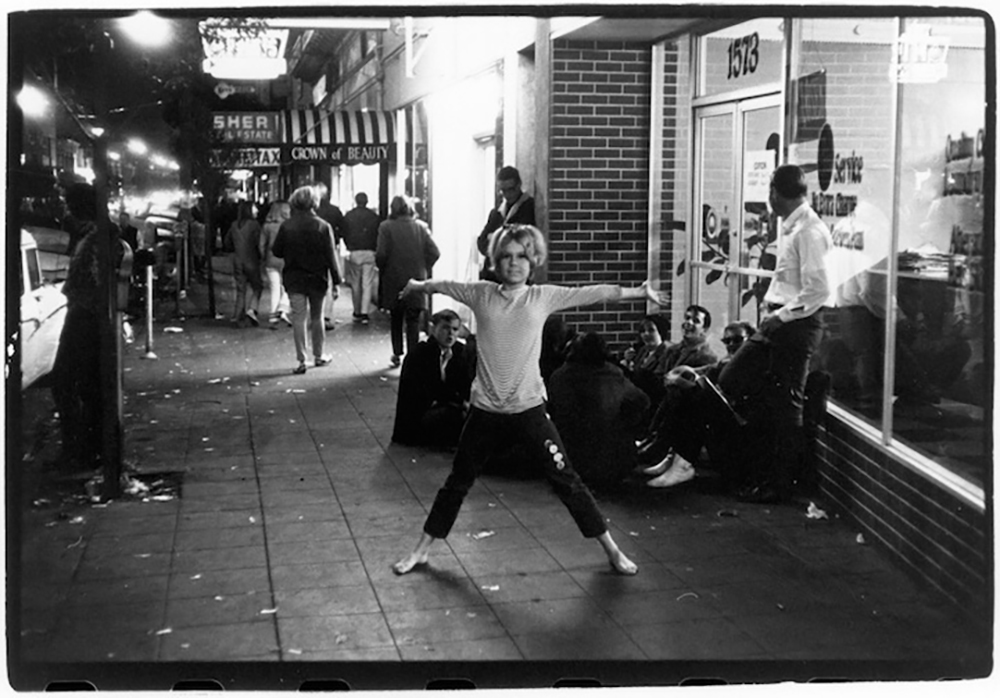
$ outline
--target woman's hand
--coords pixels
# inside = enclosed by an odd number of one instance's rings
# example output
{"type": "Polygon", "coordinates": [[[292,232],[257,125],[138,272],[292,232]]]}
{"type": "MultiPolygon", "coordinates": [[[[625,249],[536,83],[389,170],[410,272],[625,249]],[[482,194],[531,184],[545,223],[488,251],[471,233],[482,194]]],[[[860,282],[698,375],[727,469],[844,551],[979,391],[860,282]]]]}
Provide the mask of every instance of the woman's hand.
{"type": "Polygon", "coordinates": [[[670,296],[669,292],[663,291],[658,291],[652,288],[648,280],[647,280],[642,283],[640,287],[650,301],[658,305],[663,306],[669,305],[670,300],[670,296]]]}
{"type": "Polygon", "coordinates": [[[424,292],[424,283],[420,281],[410,278],[398,295],[398,299],[402,299],[407,295],[414,292],[424,292]]]}

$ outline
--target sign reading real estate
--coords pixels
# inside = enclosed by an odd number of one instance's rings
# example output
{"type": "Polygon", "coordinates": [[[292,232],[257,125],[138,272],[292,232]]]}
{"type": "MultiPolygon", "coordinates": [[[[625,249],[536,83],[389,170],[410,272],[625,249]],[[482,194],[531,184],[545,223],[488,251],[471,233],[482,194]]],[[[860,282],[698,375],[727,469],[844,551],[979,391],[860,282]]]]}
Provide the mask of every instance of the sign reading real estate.
{"type": "Polygon", "coordinates": [[[282,139],[280,112],[214,112],[213,117],[213,129],[219,133],[224,141],[238,143],[260,143],[267,144],[280,143],[282,139]]]}

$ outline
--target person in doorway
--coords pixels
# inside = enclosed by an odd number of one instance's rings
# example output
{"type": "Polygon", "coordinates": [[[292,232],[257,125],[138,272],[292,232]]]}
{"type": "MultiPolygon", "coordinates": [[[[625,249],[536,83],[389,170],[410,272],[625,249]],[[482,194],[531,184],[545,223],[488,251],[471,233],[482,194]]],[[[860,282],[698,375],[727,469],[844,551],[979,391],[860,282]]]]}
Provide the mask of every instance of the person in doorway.
{"type": "MultiPolygon", "coordinates": [[[[334,259],[340,280],[344,278],[344,270],[339,256],[337,252],[337,244],[342,234],[344,221],[344,217],[339,207],[331,202],[329,186],[324,182],[319,180],[315,185],[319,202],[316,211],[316,215],[329,224],[333,238],[334,259]]],[[[325,330],[330,331],[335,330],[334,315],[334,304],[339,295],[338,283],[330,282],[328,286],[328,291],[324,301],[323,314],[325,330]]]]}
{"type": "Polygon", "coordinates": [[[394,196],[391,202],[389,219],[379,225],[376,255],[376,263],[379,268],[381,305],[390,309],[390,334],[392,346],[391,366],[399,367],[404,350],[404,325],[407,352],[417,347],[424,312],[427,304],[426,296],[418,294],[400,294],[410,279],[423,280],[429,278],[433,266],[440,256],[440,252],[426,223],[416,218],[414,208],[406,196],[394,196]]]}
{"type": "Polygon", "coordinates": [[[474,372],[474,353],[458,339],[461,328],[461,321],[457,313],[449,308],[434,314],[431,319],[429,339],[419,343],[414,350],[407,353],[401,371],[392,439],[395,443],[443,448],[452,448],[457,444],[461,430],[468,412],[471,386],[474,372]]]}
{"type": "Polygon", "coordinates": [[[248,201],[241,201],[238,208],[237,219],[228,230],[224,248],[233,251],[232,265],[235,288],[235,300],[232,321],[243,326],[248,322],[254,326],[259,326],[259,306],[263,287],[261,273],[259,248],[261,229],[253,214],[252,204],[248,201]],[[248,303],[247,294],[248,285],[250,290],[248,303]]]}
{"type": "Polygon", "coordinates": [[[518,170],[511,166],[503,166],[496,175],[497,186],[501,199],[499,206],[490,212],[486,223],[477,240],[478,251],[484,256],[484,263],[480,275],[481,279],[500,282],[492,266],[489,255],[490,236],[505,224],[516,224],[535,225],[536,221],[535,214],[534,199],[522,190],[522,181],[518,170]]]}
{"type": "Polygon", "coordinates": [[[310,338],[315,367],[327,366],[333,358],[324,353],[325,331],[323,320],[323,306],[329,283],[340,284],[340,276],[334,258],[333,236],[329,224],[315,215],[319,200],[315,187],[305,186],[294,191],[290,197],[291,217],[281,224],[272,248],[273,255],[284,260],[282,279],[290,300],[294,341],[298,366],[292,373],[299,375],[306,373],[307,328],[310,338]]]}
{"type": "MultiPolygon", "coordinates": [[[[770,208],[782,219],[775,274],[763,298],[764,316],[758,331],[742,345],[720,374],[718,386],[736,412],[752,422],[753,428],[744,429],[742,434],[755,439],[754,447],[741,446],[738,438],[730,443],[728,460],[737,461],[722,467],[749,471],[750,480],[736,494],[743,501],[766,503],[780,502],[790,495],[800,458],[805,446],[803,414],[807,373],[810,359],[819,346],[823,330],[820,312],[832,294],[827,271],[827,260],[833,245],[830,230],[809,205],[805,172],[798,165],[781,165],[772,174],[769,193],[770,208]]],[[[694,471],[690,459],[677,457],[667,472],[678,470],[678,480],[691,479],[679,471],[694,471]]]]}
{"type": "Polygon", "coordinates": [[[368,208],[368,197],[363,191],[355,195],[356,206],[343,217],[342,239],[349,254],[346,264],[346,275],[352,291],[353,319],[355,323],[368,324],[376,275],[375,253],[377,248],[378,230],[381,220],[377,213],[368,208]]]}
{"type": "Polygon", "coordinates": [[[282,282],[282,271],[284,267],[284,260],[273,254],[273,246],[282,224],[291,217],[291,208],[288,202],[279,201],[272,203],[263,226],[260,241],[260,253],[269,289],[269,310],[268,323],[272,330],[278,328],[280,321],[291,327],[292,322],[289,316],[290,303],[282,282]]]}
{"type": "Polygon", "coordinates": [[[489,255],[502,282],[462,282],[410,279],[400,295],[442,293],[468,306],[474,314],[477,327],[477,366],[472,388],[470,414],[461,435],[450,475],[437,495],[414,550],[391,566],[396,574],[405,574],[426,563],[432,543],[448,536],[464,500],[490,453],[503,443],[514,442],[523,444],[530,460],[543,471],[585,537],[598,539],[613,569],[620,574],[635,575],[639,568],[617,546],[593,497],[572,466],[558,432],[545,408],[546,393],[539,366],[542,329],[547,316],[567,308],[615,301],[649,299],[660,304],[668,302],[665,295],[653,291],[646,282],[632,289],[610,284],[573,287],[528,283],[535,270],[546,261],[546,245],[541,231],[530,225],[507,226],[492,238],[489,255]]]}

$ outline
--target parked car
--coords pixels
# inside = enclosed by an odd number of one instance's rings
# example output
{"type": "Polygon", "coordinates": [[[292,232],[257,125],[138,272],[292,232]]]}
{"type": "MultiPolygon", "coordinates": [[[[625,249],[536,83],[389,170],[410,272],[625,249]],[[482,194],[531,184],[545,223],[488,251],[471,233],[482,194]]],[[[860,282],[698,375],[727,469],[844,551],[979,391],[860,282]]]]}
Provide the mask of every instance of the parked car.
{"type": "Polygon", "coordinates": [[[62,230],[33,226],[25,226],[24,229],[33,237],[37,247],[43,279],[50,282],[55,283],[65,280],[68,270],[70,257],[67,253],[70,240],[70,234],[62,230]]]}
{"type": "MultiPolygon", "coordinates": [[[[21,279],[20,332],[21,386],[23,391],[51,372],[54,364],[67,309],[67,299],[61,291],[65,273],[59,281],[51,281],[46,278],[38,243],[31,232],[22,228],[20,246],[20,275],[21,279]]],[[[54,269],[64,264],[57,253],[46,253],[54,269]]],[[[61,254],[65,261],[65,268],[68,268],[68,256],[61,254]]]]}

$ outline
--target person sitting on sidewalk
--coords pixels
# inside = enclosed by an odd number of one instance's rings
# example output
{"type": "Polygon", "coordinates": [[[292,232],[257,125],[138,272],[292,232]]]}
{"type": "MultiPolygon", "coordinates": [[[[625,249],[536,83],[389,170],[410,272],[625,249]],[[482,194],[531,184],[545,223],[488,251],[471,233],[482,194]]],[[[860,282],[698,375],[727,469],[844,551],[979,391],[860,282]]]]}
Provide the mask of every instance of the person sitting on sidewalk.
{"type": "Polygon", "coordinates": [[[664,392],[663,380],[667,371],[665,364],[666,351],[672,346],[664,339],[669,333],[668,321],[662,314],[652,314],[643,318],[640,324],[639,333],[640,344],[637,348],[633,346],[626,349],[620,364],[628,378],[648,396],[652,404],[659,404],[664,392]]]}
{"type": "Polygon", "coordinates": [[[407,445],[422,445],[440,448],[451,448],[457,444],[468,410],[475,358],[467,346],[458,340],[461,324],[458,314],[449,308],[434,314],[431,319],[430,337],[408,352],[403,362],[400,376],[392,441],[407,445]]]}
{"type": "Polygon", "coordinates": [[[516,225],[502,228],[492,237],[489,252],[501,281],[456,282],[433,279],[421,281],[411,279],[401,291],[404,296],[410,293],[444,293],[472,309],[477,329],[477,369],[471,392],[471,411],[462,432],[450,475],[437,495],[415,548],[391,567],[396,574],[405,574],[426,563],[432,542],[448,537],[466,496],[490,453],[499,445],[512,441],[525,445],[529,459],[544,471],[560,501],[566,506],[584,537],[598,539],[612,568],[620,574],[635,575],[639,569],[617,546],[593,497],[572,466],[555,425],[549,417],[545,405],[546,393],[539,366],[542,328],[548,315],[568,308],[599,303],[647,298],[663,306],[669,301],[666,294],[653,291],[647,282],[633,289],[609,284],[574,287],[527,283],[533,273],[547,258],[543,233],[532,225],[516,225]]]}
{"type": "MultiPolygon", "coordinates": [[[[732,420],[709,423],[720,431],[706,442],[712,459],[737,482],[744,481],[736,493],[740,500],[757,503],[777,503],[791,496],[807,445],[804,429],[804,411],[810,359],[818,347],[823,333],[820,311],[832,294],[826,263],[833,246],[830,230],[811,207],[805,173],[801,166],[784,164],[771,174],[769,205],[781,219],[775,274],[762,300],[763,319],[757,332],[747,340],[720,373],[717,390],[702,391],[709,397],[714,393],[737,415],[748,422],[746,428],[732,430],[732,420]]],[[[694,475],[690,446],[663,475],[677,481],[690,480],[694,475]]],[[[821,395],[825,380],[814,381],[821,395]]]]}
{"type": "Polygon", "coordinates": [[[548,408],[555,425],[565,442],[568,454],[584,483],[593,489],[609,489],[620,485],[637,465],[636,438],[647,422],[650,403],[648,396],[625,377],[621,369],[613,363],[604,340],[598,333],[590,332],[578,337],[573,341],[565,364],[553,373],[548,386],[548,408]]]}
{"type": "Polygon", "coordinates": [[[713,383],[717,382],[722,370],[739,348],[756,331],[748,322],[733,322],[724,329],[722,341],[728,353],[719,362],[695,369],[687,366],[675,367],[668,375],[668,385],[665,395],[651,421],[649,435],[640,448],[639,452],[641,461],[656,463],[642,471],[645,475],[656,476],[646,484],[655,488],[668,487],[688,481],[694,477],[694,468],[675,468],[668,474],[668,470],[675,457],[677,439],[690,438],[693,433],[700,433],[706,427],[699,403],[694,392],[698,387],[698,377],[703,376],[713,383]]]}

